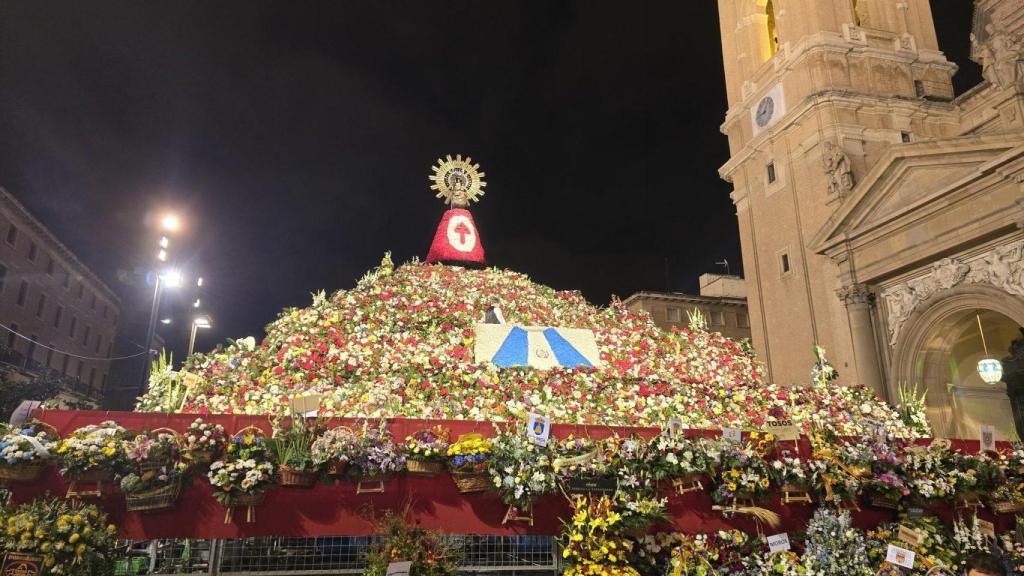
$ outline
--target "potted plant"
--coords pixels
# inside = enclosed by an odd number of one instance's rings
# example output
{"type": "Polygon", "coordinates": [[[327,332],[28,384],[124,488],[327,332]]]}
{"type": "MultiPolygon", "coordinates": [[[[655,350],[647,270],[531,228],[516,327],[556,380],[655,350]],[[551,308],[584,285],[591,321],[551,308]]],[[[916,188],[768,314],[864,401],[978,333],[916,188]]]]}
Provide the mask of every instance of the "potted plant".
{"type": "Polygon", "coordinates": [[[443,472],[448,447],[450,443],[450,430],[440,425],[420,431],[406,437],[401,447],[401,451],[406,460],[407,469],[410,475],[429,476],[435,476],[443,472]]]}
{"type": "Polygon", "coordinates": [[[199,417],[192,422],[184,435],[184,449],[190,460],[196,464],[207,465],[221,455],[228,442],[228,437],[223,426],[206,421],[199,417]]]}
{"type": "Polygon", "coordinates": [[[247,510],[246,522],[255,522],[255,507],[261,504],[266,491],[275,484],[277,476],[277,468],[272,460],[270,452],[260,430],[254,427],[249,427],[234,435],[223,456],[211,464],[207,476],[214,489],[214,497],[226,507],[225,525],[233,520],[233,508],[244,506],[247,510]]]}
{"type": "Polygon", "coordinates": [[[318,472],[318,466],[314,463],[311,448],[314,441],[316,428],[309,425],[305,417],[296,414],[292,419],[289,427],[285,429],[276,431],[274,437],[269,440],[269,445],[279,466],[281,486],[306,488],[311,487],[316,483],[318,472]]]}
{"type": "Polygon", "coordinates": [[[488,472],[488,463],[492,449],[490,440],[477,433],[461,435],[456,442],[450,445],[447,452],[448,458],[448,469],[460,492],[465,493],[479,492],[487,489],[490,484],[490,478],[488,472]]]}
{"type": "Polygon", "coordinates": [[[49,426],[36,421],[22,426],[9,428],[0,439],[0,480],[11,482],[27,482],[37,479],[52,457],[51,453],[57,440],[56,430],[49,426]]]}

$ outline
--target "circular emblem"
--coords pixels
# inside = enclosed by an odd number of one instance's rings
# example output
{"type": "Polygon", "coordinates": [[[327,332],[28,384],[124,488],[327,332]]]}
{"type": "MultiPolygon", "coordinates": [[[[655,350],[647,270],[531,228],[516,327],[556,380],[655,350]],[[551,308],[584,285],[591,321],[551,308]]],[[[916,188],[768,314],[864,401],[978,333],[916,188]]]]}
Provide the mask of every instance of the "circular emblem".
{"type": "Polygon", "coordinates": [[[467,253],[472,251],[476,245],[477,241],[477,235],[472,223],[466,216],[459,214],[452,217],[448,223],[446,233],[449,244],[458,251],[467,253]]]}
{"type": "Polygon", "coordinates": [[[756,122],[759,127],[763,128],[771,121],[774,111],[774,101],[771,96],[765,96],[759,103],[756,112],[756,122]]]}
{"type": "Polygon", "coordinates": [[[540,348],[536,349],[535,354],[538,358],[545,359],[549,357],[550,355],[548,351],[544,349],[540,348]]]}
{"type": "Polygon", "coordinates": [[[431,189],[437,192],[436,197],[442,198],[453,207],[465,208],[472,202],[476,202],[484,193],[483,189],[486,185],[483,179],[486,173],[479,171],[480,165],[472,163],[472,159],[467,156],[464,160],[460,153],[453,159],[449,154],[443,159],[438,159],[437,165],[432,166],[433,174],[428,177],[432,182],[431,189]]]}

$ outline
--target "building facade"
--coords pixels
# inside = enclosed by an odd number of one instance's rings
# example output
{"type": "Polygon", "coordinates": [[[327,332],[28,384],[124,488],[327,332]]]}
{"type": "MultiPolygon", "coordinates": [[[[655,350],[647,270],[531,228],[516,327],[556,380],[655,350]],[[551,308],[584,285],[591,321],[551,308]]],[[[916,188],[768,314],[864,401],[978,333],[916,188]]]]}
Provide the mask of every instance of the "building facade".
{"type": "Polygon", "coordinates": [[[719,173],[732,184],[748,286],[754,347],[773,381],[786,384],[804,383],[815,343],[825,346],[843,384],[862,383],[895,403],[901,382],[927,388],[929,412],[937,434],[976,438],[979,424],[994,424],[1001,439],[1013,433],[1015,418],[1005,381],[992,386],[982,382],[975,368],[978,359],[1006,355],[1024,322],[1024,4],[1017,0],[977,0],[971,56],[984,67],[985,82],[955,99],[951,79],[957,68],[940,52],[928,0],[718,0],[729,109],[721,129],[729,138],[731,156],[719,173]]]}
{"type": "Polygon", "coordinates": [[[30,374],[47,374],[63,379],[69,391],[94,400],[102,397],[110,370],[110,358],[120,313],[119,297],[7,191],[0,187],[0,321],[8,330],[1,330],[2,360],[6,366],[30,374]]]}
{"type": "Polygon", "coordinates": [[[664,330],[670,330],[674,327],[683,328],[688,324],[688,313],[698,310],[706,319],[710,329],[737,340],[751,338],[751,331],[746,299],[745,285],[743,279],[736,276],[705,274],[700,277],[700,295],[692,295],[680,293],[643,291],[634,294],[624,300],[623,304],[631,311],[643,310],[649,313],[655,323],[664,330]]]}

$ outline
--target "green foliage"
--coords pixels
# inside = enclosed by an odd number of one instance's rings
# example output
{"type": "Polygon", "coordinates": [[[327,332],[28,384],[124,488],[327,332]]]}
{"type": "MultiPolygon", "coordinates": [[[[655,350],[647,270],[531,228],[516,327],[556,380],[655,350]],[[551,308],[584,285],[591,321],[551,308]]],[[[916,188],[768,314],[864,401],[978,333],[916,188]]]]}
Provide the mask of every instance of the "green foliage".
{"type": "Polygon", "coordinates": [[[159,356],[152,364],[149,380],[149,391],[136,402],[135,411],[144,412],[178,412],[188,398],[189,388],[187,380],[184,374],[173,370],[173,353],[169,354],[163,349],[159,356]]]}
{"type": "Polygon", "coordinates": [[[927,389],[919,391],[918,385],[914,383],[913,387],[904,382],[900,382],[898,387],[899,399],[898,413],[901,420],[919,436],[927,437],[931,435],[931,429],[926,416],[926,405],[927,389]]]}
{"type": "Polygon", "coordinates": [[[315,469],[312,457],[311,446],[316,437],[317,426],[311,425],[307,419],[300,415],[293,415],[288,428],[277,431],[273,438],[268,441],[269,447],[276,461],[280,465],[299,470],[315,469]]]}
{"type": "Polygon", "coordinates": [[[386,576],[388,563],[408,561],[412,563],[409,572],[409,576],[457,576],[459,557],[453,547],[438,534],[418,527],[410,526],[402,516],[389,513],[377,525],[377,533],[383,538],[380,542],[371,547],[367,554],[367,566],[362,576],[386,576]]]}

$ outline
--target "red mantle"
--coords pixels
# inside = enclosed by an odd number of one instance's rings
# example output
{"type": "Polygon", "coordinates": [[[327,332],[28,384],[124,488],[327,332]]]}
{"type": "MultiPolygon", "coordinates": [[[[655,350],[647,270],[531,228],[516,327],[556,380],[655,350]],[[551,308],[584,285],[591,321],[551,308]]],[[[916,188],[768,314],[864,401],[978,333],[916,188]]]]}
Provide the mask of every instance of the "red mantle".
{"type": "MultiPolygon", "coordinates": [[[[275,488],[268,492],[264,504],[257,509],[256,523],[244,524],[244,513],[237,513],[235,523],[224,524],[224,509],[214,498],[204,475],[198,475],[184,492],[174,510],[142,514],[125,512],[124,495],[116,488],[107,489],[101,503],[125,538],[136,539],[186,537],[209,538],[236,538],[256,536],[306,536],[369,535],[373,528],[367,517],[368,511],[399,510],[410,504],[413,519],[424,527],[449,533],[503,535],[525,534],[554,535],[560,532],[560,519],[569,517],[569,508],[563,496],[550,495],[535,504],[535,526],[516,523],[501,525],[507,508],[494,493],[460,494],[447,473],[434,478],[400,476],[387,482],[384,494],[355,494],[355,483],[320,484],[311,489],[275,488]]],[[[112,419],[131,431],[165,427],[184,432],[198,415],[88,411],[37,411],[37,418],[56,427],[62,437],[79,427],[112,419]]],[[[669,504],[673,528],[687,532],[707,532],[733,526],[752,533],[756,528],[753,522],[742,518],[726,520],[713,510],[708,493],[699,492],[680,496],[671,494],[669,504]]],[[[440,423],[452,429],[453,437],[470,432],[491,433],[489,422],[422,420],[398,418],[389,424],[396,441],[414,432],[440,423]]],[[[553,434],[562,438],[569,433],[601,438],[617,433],[623,436],[636,433],[648,438],[659,433],[657,428],[637,428],[554,425],[553,434]]],[[[37,483],[14,486],[15,500],[21,502],[47,492],[64,496],[66,484],[53,468],[37,483]]],[[[765,506],[782,514],[783,524],[779,531],[801,530],[813,512],[812,506],[782,506],[777,499],[765,506]]],[[[229,434],[253,424],[270,433],[270,424],[264,416],[204,415],[203,419],[223,425],[229,434]]],[[[868,509],[855,515],[856,524],[866,528],[894,517],[890,512],[868,509]]],[[[955,441],[954,446],[968,452],[977,452],[978,441],[955,441]]],[[[982,511],[981,517],[1011,524],[1012,517],[994,518],[990,512],[982,511]]],[[[340,419],[330,425],[357,424],[355,419],[340,419]]],[[[804,456],[809,455],[809,446],[804,438],[799,449],[804,456]]],[[[937,508],[936,512],[950,520],[952,510],[937,508]]],[[[714,431],[692,431],[688,434],[717,435],[714,431]]]]}

